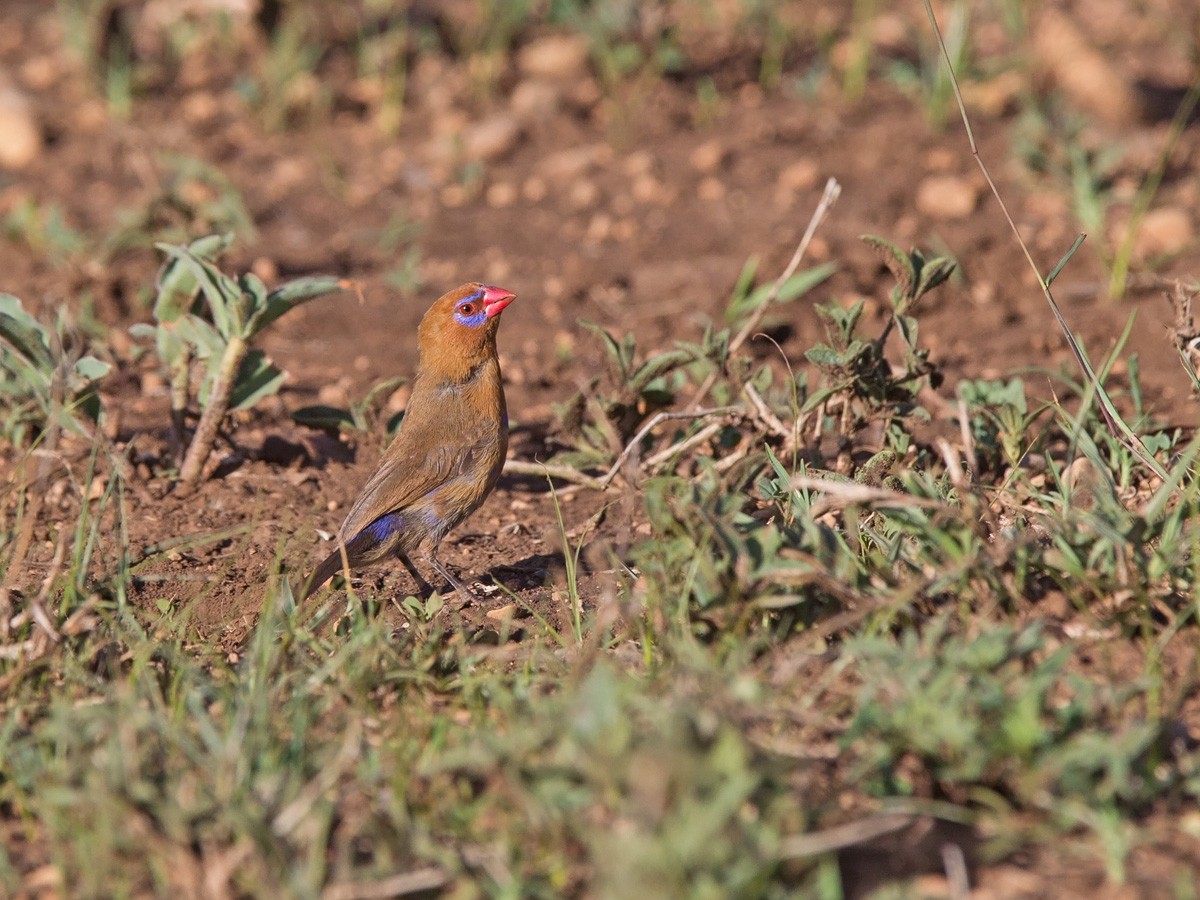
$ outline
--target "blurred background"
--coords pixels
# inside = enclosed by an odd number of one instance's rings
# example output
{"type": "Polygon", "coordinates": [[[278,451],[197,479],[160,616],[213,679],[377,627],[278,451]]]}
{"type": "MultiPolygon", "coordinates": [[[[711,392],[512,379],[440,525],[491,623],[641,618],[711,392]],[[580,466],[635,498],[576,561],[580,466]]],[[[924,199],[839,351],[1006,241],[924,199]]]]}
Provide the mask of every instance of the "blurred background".
{"type": "MultiPolygon", "coordinates": [[[[763,0],[350,2],[335,4],[279,0],[8,0],[0,13],[0,268],[6,288],[32,305],[65,306],[95,333],[147,317],[158,259],[152,244],[232,231],[234,260],[268,281],[318,271],[350,276],[364,284],[365,306],[310,304],[269,337],[268,350],[289,355],[289,384],[336,401],[391,373],[413,350],[406,334],[431,298],[465,279],[495,281],[521,294],[503,341],[508,373],[536,410],[595,348],[579,347],[578,318],[633,331],[649,346],[696,335],[723,307],[747,259],[757,259],[759,280],[773,278],[790,255],[828,176],[844,184],[843,199],[810,251],[809,261],[837,263],[826,296],[875,304],[887,274],[856,236],[867,231],[954,257],[960,266],[955,293],[922,319],[940,364],[972,377],[1066,357],[1034,282],[973,159],[921,3],[865,0],[841,4],[763,0]]],[[[1039,2],[935,2],[981,149],[1044,273],[1083,231],[1089,239],[1060,278],[1061,297],[1087,341],[1108,344],[1124,325],[1131,304],[1149,305],[1130,346],[1148,358],[1148,381],[1167,411],[1179,412],[1187,390],[1163,348],[1162,329],[1172,318],[1156,278],[1196,271],[1197,146],[1194,111],[1200,10],[1188,0],[1039,2]]],[[[795,357],[819,331],[811,314],[780,323],[774,335],[795,357]]],[[[131,359],[120,328],[111,352],[131,359]]]]}

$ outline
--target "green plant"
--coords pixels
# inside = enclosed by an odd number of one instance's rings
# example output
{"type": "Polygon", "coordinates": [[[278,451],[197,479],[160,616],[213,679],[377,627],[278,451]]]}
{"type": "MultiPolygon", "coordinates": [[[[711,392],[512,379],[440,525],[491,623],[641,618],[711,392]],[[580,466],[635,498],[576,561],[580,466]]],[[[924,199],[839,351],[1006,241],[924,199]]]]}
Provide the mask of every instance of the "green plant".
{"type": "Polygon", "coordinates": [[[81,419],[96,421],[101,412],[100,400],[96,390],[97,383],[111,370],[109,364],[89,355],[84,355],[71,345],[65,318],[60,314],[54,328],[48,328],[27,312],[17,297],[0,293],[0,397],[3,401],[3,434],[16,444],[23,444],[30,435],[30,429],[41,431],[51,421],[78,433],[87,434],[81,419]]]}
{"type": "Polygon", "coordinates": [[[284,374],[250,343],[265,327],[301,303],[350,286],[348,282],[329,276],[295,279],[270,290],[251,272],[233,279],[216,267],[215,258],[230,244],[231,235],[201,238],[187,246],[155,245],[169,257],[159,277],[154,311],[156,325],[134,326],[134,334],[154,337],[158,356],[167,369],[171,388],[173,429],[182,448],[185,417],[193,392],[193,372],[199,370],[194,398],[201,408],[199,421],[185,452],[179,474],[179,488],[186,493],[195,488],[227,411],[249,407],[278,390],[284,374]],[[201,298],[208,317],[201,317],[201,298]]]}
{"type": "Polygon", "coordinates": [[[834,305],[820,305],[815,308],[826,330],[827,342],[813,346],[804,355],[821,373],[823,384],[808,397],[802,412],[838,409],[838,433],[845,439],[870,423],[881,421],[894,449],[904,454],[909,440],[902,421],[911,416],[929,416],[915,401],[923,380],[935,387],[941,383],[941,375],[929,360],[929,351],[919,346],[919,325],[913,313],[924,296],[949,278],[957,265],[947,257],[928,259],[917,249],[906,253],[882,238],[864,235],[863,240],[875,249],[897,282],[889,294],[890,314],[878,338],[866,339],[858,333],[865,302],[860,301],[847,308],[834,305]],[[884,348],[893,329],[901,341],[902,364],[895,373],[884,355],[884,348]]]}
{"type": "MultiPolygon", "coordinates": [[[[919,62],[915,65],[907,62],[895,62],[889,67],[888,78],[900,88],[919,98],[923,103],[927,118],[931,125],[941,128],[954,110],[955,90],[949,73],[943,63],[939,42],[926,40],[921,42],[919,62]]],[[[950,4],[946,34],[942,44],[954,70],[961,78],[971,74],[974,58],[973,35],[971,27],[973,4],[957,0],[950,4]]]]}
{"type": "MultiPolygon", "coordinates": [[[[293,411],[292,420],[300,424],[315,428],[342,429],[365,434],[373,433],[380,418],[382,402],[394,391],[407,382],[407,377],[397,376],[383,381],[373,386],[361,400],[353,403],[346,409],[322,405],[306,406],[293,411]]],[[[403,415],[398,413],[389,418],[383,430],[388,434],[394,433],[403,415]]]]}
{"type": "Polygon", "coordinates": [[[1016,468],[1033,446],[1029,443],[1028,431],[1038,413],[1030,414],[1027,406],[1024,381],[1015,377],[1008,381],[970,380],[959,381],[956,390],[959,399],[965,405],[975,451],[975,463],[981,468],[997,469],[1001,464],[1016,468]]]}
{"type": "Polygon", "coordinates": [[[186,243],[208,234],[229,233],[240,239],[252,240],[257,234],[252,218],[236,185],[219,169],[193,157],[171,153],[162,153],[156,158],[161,175],[158,181],[160,191],[141,207],[120,213],[118,229],[105,241],[105,250],[110,254],[133,248],[143,248],[150,242],[186,243]]]}
{"type": "Polygon", "coordinates": [[[49,260],[52,265],[60,267],[77,257],[90,246],[86,236],[68,225],[61,206],[54,202],[42,204],[27,198],[18,203],[4,217],[2,225],[3,234],[8,240],[20,243],[49,260]]]}

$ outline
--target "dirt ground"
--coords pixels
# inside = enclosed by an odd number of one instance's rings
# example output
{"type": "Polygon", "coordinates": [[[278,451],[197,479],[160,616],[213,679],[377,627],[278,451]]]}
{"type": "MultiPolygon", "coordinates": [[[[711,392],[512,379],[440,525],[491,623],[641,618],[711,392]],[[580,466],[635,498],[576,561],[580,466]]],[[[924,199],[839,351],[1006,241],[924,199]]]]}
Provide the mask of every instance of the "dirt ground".
{"type": "MultiPolygon", "coordinates": [[[[772,280],[789,259],[828,178],[840,181],[843,195],[811,247],[809,263],[836,261],[835,276],[789,309],[760,351],[798,368],[821,331],[812,303],[863,298],[878,312],[891,278],[858,236],[868,233],[955,256],[962,271],[920,314],[922,333],[947,377],[941,394],[950,403],[958,379],[1024,375],[1033,395],[1050,396],[1056,387],[1043,371],[1073,371],[1067,347],[954,118],[931,128],[926,107],[882,78],[869,78],[862,99],[850,103],[835,71],[802,88],[822,57],[814,42],[785,53],[781,85],[764,89],[738,43],[696,39],[695,66],[675,75],[603,84],[586,58],[546,67],[513,53],[485,84],[444,54],[430,53],[412,65],[398,129],[381,129],[373,96],[335,46],[316,68],[321,110],[289,112],[283,128],[270,128],[238,89],[238,68],[260,66],[253,41],[233,57],[188,58],[139,90],[127,120],[112,113],[51,3],[9,0],[0,14],[0,77],[29,98],[43,141],[35,157],[19,171],[0,172],[0,218],[32,204],[59,206],[67,227],[84,235],[109,236],[138,213],[200,235],[220,191],[210,178],[173,174],[173,154],[201,161],[226,177],[254,223],[226,258],[227,271],[253,269],[268,281],[326,272],[356,280],[363,289],[306,304],[271,328],[260,345],[288,374],[283,392],[239,419],[213,476],[192,499],[178,499],[158,474],[169,465],[167,388],[155,362],[126,337],[129,324],[149,319],[148,297],[158,262],[149,241],[107,254],[50,254],[13,234],[0,243],[0,287],[44,312],[63,305],[102,331],[117,372],[104,386],[105,431],[128,460],[127,517],[135,547],[195,536],[138,568],[137,603],[190,605],[198,636],[236,651],[262,607],[264,585],[277,558],[294,577],[315,563],[382,450],[382,434],[336,436],[293,423],[291,412],[316,403],[347,407],[384,379],[413,373],[416,323],[433,298],[463,281],[486,280],[518,293],[499,330],[516,460],[546,459],[555,450],[555,408],[603,365],[602,348],[581,320],[635,336],[643,352],[699,338],[707,322],[718,319],[745,260],[759,257],[759,281],[772,280]],[[397,288],[398,272],[421,286],[397,288]]],[[[1174,106],[1154,99],[1182,96],[1190,78],[1186,57],[1145,21],[1122,22],[1110,3],[1084,0],[1061,5],[1093,46],[1112,49],[1105,63],[1138,103],[1133,113],[1107,122],[1041,64],[1032,83],[983,78],[969,91],[978,146],[1042,270],[1052,268],[1080,230],[1067,185],[1018,162],[1026,96],[1066,90],[1066,104],[1095,119],[1080,141],[1124,154],[1112,171],[1115,223],[1166,140],[1174,106]]],[[[1136,353],[1143,389],[1159,422],[1190,427],[1196,410],[1168,335],[1173,315],[1152,275],[1196,276],[1200,252],[1190,230],[1200,205],[1195,174],[1200,145],[1193,125],[1174,149],[1152,209],[1182,211],[1189,229],[1166,248],[1140,238],[1133,290],[1120,301],[1109,300],[1097,246],[1111,247],[1111,234],[1092,235],[1054,285],[1065,315],[1096,359],[1113,347],[1132,313],[1137,318],[1113,379],[1120,386],[1136,353]]],[[[552,496],[539,478],[506,476],[482,509],[445,544],[442,559],[478,584],[489,600],[460,612],[485,628],[501,582],[553,621],[561,616],[562,549],[552,496]]],[[[609,588],[607,545],[640,523],[598,511],[618,497],[568,487],[559,494],[570,541],[589,540],[583,597],[593,600],[609,588]]],[[[924,25],[918,4],[903,4],[872,33],[879,59],[913,60],[924,25]]],[[[414,589],[402,568],[363,572],[364,583],[401,597],[414,589]]],[[[47,498],[71,523],[80,498],[64,485],[47,498]]],[[[54,551],[53,525],[36,535],[31,572],[54,551]]],[[[1156,21],[1191,21],[1190,3],[1158,4],[1156,21]]],[[[403,386],[385,402],[385,416],[404,408],[403,386]]],[[[100,549],[97,575],[115,561],[100,549]]],[[[525,48],[546,37],[522,34],[525,48]]]]}

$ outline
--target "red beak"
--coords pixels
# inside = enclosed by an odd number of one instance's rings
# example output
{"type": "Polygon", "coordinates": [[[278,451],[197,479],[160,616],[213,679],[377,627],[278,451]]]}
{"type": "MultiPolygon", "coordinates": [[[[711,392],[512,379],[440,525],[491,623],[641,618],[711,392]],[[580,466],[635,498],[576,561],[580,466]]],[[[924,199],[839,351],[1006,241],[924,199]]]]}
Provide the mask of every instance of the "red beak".
{"type": "Polygon", "coordinates": [[[491,319],[498,315],[516,298],[515,294],[502,288],[488,285],[483,285],[483,296],[486,318],[491,319]]]}

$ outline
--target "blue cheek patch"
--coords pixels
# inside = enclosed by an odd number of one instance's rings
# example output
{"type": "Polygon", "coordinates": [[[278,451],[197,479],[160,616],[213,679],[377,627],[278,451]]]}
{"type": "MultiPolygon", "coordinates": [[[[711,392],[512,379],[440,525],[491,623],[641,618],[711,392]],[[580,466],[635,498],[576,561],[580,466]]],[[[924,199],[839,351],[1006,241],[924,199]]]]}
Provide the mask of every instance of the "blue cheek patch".
{"type": "Polygon", "coordinates": [[[476,313],[472,315],[464,315],[458,311],[463,305],[481,300],[484,292],[480,290],[464,298],[456,305],[454,317],[457,322],[467,327],[474,328],[481,326],[487,321],[486,309],[481,309],[476,313]]]}

